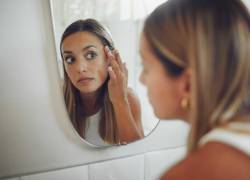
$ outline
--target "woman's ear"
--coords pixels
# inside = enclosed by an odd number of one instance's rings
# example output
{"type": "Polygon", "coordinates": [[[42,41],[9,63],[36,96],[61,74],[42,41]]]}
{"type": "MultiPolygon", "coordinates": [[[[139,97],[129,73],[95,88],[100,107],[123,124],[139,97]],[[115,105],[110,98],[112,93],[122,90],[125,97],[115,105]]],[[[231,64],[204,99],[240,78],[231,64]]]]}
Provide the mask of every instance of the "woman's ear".
{"type": "Polygon", "coordinates": [[[191,79],[192,73],[190,68],[186,68],[180,77],[180,90],[181,96],[182,98],[186,98],[190,99],[191,93],[191,79]]]}
{"type": "Polygon", "coordinates": [[[191,98],[191,85],[192,73],[190,68],[186,68],[178,78],[178,87],[179,95],[178,101],[180,109],[181,115],[180,114],[181,118],[182,118],[186,119],[188,114],[185,113],[187,113],[190,106],[191,98]]]}

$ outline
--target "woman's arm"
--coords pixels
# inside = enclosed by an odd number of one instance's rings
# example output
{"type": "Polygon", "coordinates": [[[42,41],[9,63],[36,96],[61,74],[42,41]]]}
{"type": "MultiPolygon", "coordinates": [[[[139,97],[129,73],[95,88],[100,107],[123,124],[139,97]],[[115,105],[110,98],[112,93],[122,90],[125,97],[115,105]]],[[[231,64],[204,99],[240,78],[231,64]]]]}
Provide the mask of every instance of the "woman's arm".
{"type": "Polygon", "coordinates": [[[136,95],[133,91],[132,89],[128,89],[127,100],[122,101],[118,102],[117,101],[113,103],[118,128],[119,136],[121,140],[121,142],[132,142],[139,139],[143,138],[144,136],[143,130],[141,122],[141,110],[139,100],[136,95]]]}
{"type": "Polygon", "coordinates": [[[142,136],[143,137],[144,137],[144,133],[141,120],[141,107],[139,99],[137,95],[133,90],[132,88],[128,88],[128,98],[130,106],[130,107],[133,117],[138,129],[140,132],[142,136]]]}
{"type": "Polygon", "coordinates": [[[104,48],[107,55],[110,65],[108,69],[110,79],[108,84],[109,96],[114,108],[115,115],[117,123],[120,140],[122,142],[131,142],[140,139],[144,137],[141,122],[141,110],[139,100],[133,90],[127,87],[127,70],[125,66],[122,62],[117,50],[111,52],[108,48],[104,48]]]}

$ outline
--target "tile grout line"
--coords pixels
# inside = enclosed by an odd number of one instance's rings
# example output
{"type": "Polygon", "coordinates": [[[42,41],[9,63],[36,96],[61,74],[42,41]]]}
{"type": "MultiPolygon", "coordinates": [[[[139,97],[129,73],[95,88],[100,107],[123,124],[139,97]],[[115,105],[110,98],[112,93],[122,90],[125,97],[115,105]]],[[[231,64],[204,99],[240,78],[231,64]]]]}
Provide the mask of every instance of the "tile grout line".
{"type": "Polygon", "coordinates": [[[146,180],[146,168],[145,157],[145,153],[143,154],[144,162],[144,180],[146,180]]]}
{"type": "Polygon", "coordinates": [[[185,145],[179,145],[181,146],[176,146],[168,148],[162,148],[155,150],[153,150],[145,152],[140,153],[136,153],[132,155],[127,155],[119,157],[112,158],[104,160],[102,160],[94,162],[90,162],[88,163],[75,165],[63,167],[61,168],[55,168],[48,170],[40,171],[29,173],[19,174],[18,176],[2,177],[5,178],[21,178],[18,180],[22,180],[21,179],[22,176],[26,176],[38,174],[43,173],[56,171],[61,170],[72,168],[83,166],[88,166],[89,169],[89,165],[101,163],[110,161],[115,160],[130,158],[144,154],[142,155],[145,155],[147,153],[157,152],[166,150],[170,150],[177,149],[183,147],[185,147],[185,145]]]}
{"type": "Polygon", "coordinates": [[[90,165],[87,165],[88,174],[87,172],[88,176],[88,180],[90,180],[90,165]]]}

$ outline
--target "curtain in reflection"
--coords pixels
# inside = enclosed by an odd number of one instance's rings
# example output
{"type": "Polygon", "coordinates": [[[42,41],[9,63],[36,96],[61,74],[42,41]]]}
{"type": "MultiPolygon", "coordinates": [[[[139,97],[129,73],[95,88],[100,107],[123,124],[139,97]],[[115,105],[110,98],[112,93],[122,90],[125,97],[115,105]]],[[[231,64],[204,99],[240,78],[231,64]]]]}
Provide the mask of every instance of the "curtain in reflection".
{"type": "Polygon", "coordinates": [[[72,22],[77,19],[84,18],[92,18],[96,19],[100,21],[109,21],[110,19],[115,20],[137,20],[142,19],[148,14],[157,6],[167,0],[63,0],[63,10],[64,24],[68,24],[68,22],[72,22]]]}

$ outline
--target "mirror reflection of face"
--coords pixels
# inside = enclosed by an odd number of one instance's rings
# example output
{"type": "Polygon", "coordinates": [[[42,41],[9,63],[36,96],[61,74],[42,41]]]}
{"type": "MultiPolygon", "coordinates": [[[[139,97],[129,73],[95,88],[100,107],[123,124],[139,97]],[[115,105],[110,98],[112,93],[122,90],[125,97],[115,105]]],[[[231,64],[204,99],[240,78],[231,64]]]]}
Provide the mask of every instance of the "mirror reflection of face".
{"type": "Polygon", "coordinates": [[[106,56],[104,52],[104,47],[100,40],[93,34],[89,32],[78,32],[73,34],[66,37],[62,43],[62,51],[64,67],[67,74],[70,80],[75,87],[82,93],[89,93],[97,91],[103,84],[107,78],[108,74],[107,67],[108,69],[108,63],[106,59],[106,56]]]}
{"type": "Polygon", "coordinates": [[[140,82],[146,86],[149,99],[150,102],[153,107],[156,116],[161,119],[173,119],[179,117],[182,112],[180,106],[181,96],[180,87],[182,83],[181,77],[174,78],[167,74],[165,69],[161,62],[157,58],[152,51],[144,34],[142,33],[140,44],[140,53],[141,53],[143,69],[140,75],[140,82]]]}

